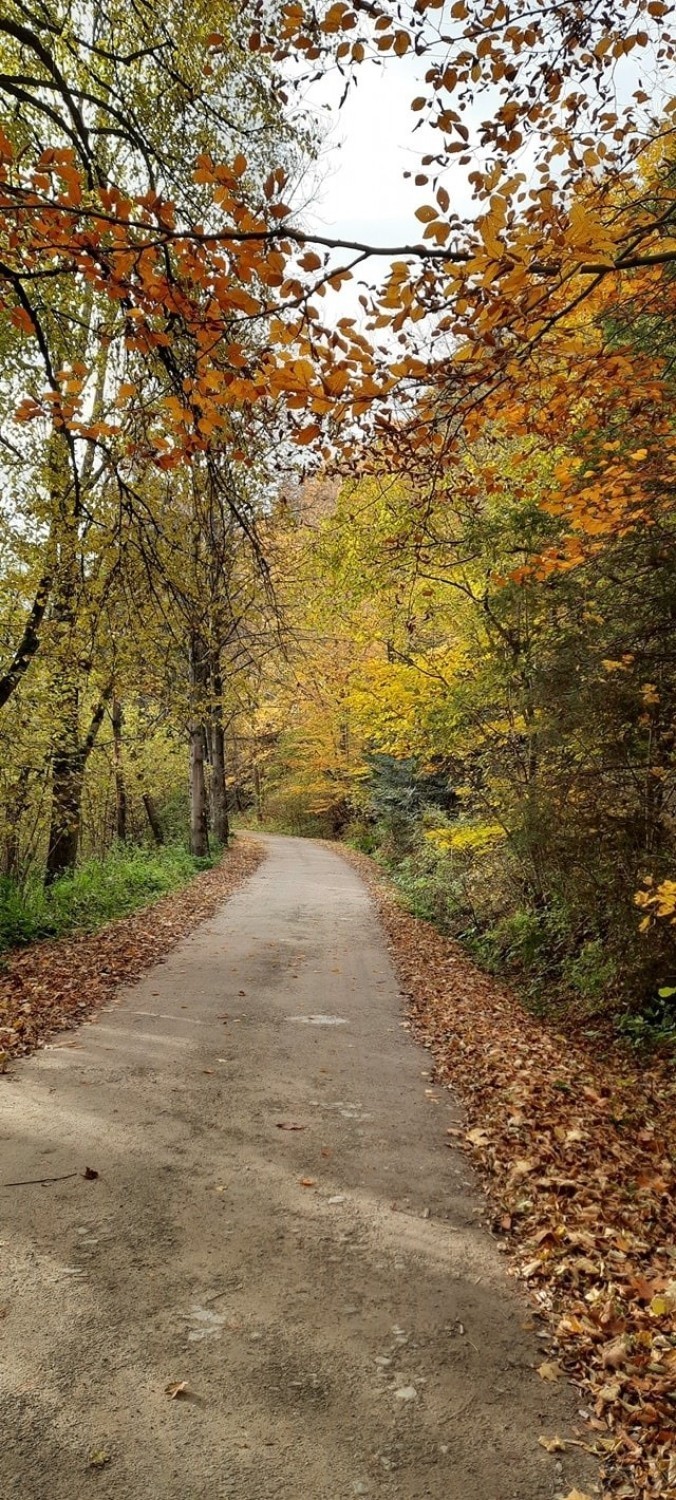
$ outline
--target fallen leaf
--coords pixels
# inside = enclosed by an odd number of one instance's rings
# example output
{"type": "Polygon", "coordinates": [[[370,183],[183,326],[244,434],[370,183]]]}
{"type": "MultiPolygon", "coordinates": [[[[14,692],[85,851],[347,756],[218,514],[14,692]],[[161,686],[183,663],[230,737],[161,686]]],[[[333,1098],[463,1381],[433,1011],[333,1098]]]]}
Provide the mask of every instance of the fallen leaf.
{"type": "Polygon", "coordinates": [[[627,1343],[625,1337],[619,1337],[604,1345],[601,1351],[601,1357],[602,1365],[606,1368],[616,1368],[625,1362],[627,1354],[627,1343]]]}
{"type": "Polygon", "coordinates": [[[660,1317],[671,1312],[676,1304],[673,1298],[667,1295],[656,1295],[652,1299],[649,1305],[649,1311],[653,1316],[660,1317]]]}
{"type": "Polygon", "coordinates": [[[539,1445],[543,1447],[548,1453],[564,1452],[566,1445],[564,1441],[558,1435],[551,1438],[544,1436],[539,1436],[538,1441],[539,1445]]]}
{"type": "Polygon", "coordinates": [[[304,1124],[284,1121],[282,1122],[277,1122],[277,1128],[286,1131],[303,1131],[308,1127],[304,1124]]]}
{"type": "Polygon", "coordinates": [[[93,1169],[88,1166],[84,1170],[83,1177],[87,1180],[95,1180],[99,1178],[99,1172],[95,1169],[93,1169]]]}
{"type": "Polygon", "coordinates": [[[316,1179],[305,1177],[300,1179],[300,1185],[306,1188],[316,1187],[317,1183],[316,1179]]]}
{"type": "Polygon", "coordinates": [[[538,1367],[537,1372],[541,1379],[551,1382],[557,1381],[563,1373],[561,1368],[557,1363],[553,1362],[545,1361],[538,1367]]]}
{"type": "Polygon", "coordinates": [[[111,1462],[111,1454],[104,1450],[100,1449],[91,1451],[89,1458],[89,1463],[90,1467],[98,1468],[102,1468],[111,1462]]]}
{"type": "Polygon", "coordinates": [[[173,1399],[177,1399],[186,1394],[188,1387],[187,1379],[179,1382],[170,1382],[165,1388],[165,1393],[173,1399]]]}

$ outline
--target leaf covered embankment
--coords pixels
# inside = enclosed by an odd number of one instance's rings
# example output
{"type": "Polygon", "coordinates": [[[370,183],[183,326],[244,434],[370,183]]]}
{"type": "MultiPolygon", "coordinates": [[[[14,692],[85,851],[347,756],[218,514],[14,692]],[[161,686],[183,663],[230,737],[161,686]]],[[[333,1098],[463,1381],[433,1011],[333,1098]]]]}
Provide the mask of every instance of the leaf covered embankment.
{"type": "Polygon", "coordinates": [[[10,1057],[35,1051],[55,1031],[74,1027],[109,999],[120,984],[133,982],[195,926],[213,915],[239,884],[251,874],[264,857],[263,845],[250,839],[237,841],[218,866],[197,875],[189,884],[125,918],[113,921],[95,934],[81,934],[16,950],[4,958],[0,975],[0,1065],[10,1057]]]}
{"type": "Polygon", "coordinates": [[[468,1127],[458,1133],[481,1173],[493,1208],[493,1226],[549,1327],[558,1365],[582,1388],[590,1444],[603,1463],[608,1490],[613,1495],[650,1497],[676,1494],[676,1083],[667,1060],[640,1066],[612,1049],[602,1058],[526,1013],[515,996],[476,968],[458,945],[404,911],[367,856],[340,849],[370,885],[388,935],[403,987],[410,999],[412,1031],[434,1056],[437,1082],[455,1086],[464,1101],[468,1127]]]}

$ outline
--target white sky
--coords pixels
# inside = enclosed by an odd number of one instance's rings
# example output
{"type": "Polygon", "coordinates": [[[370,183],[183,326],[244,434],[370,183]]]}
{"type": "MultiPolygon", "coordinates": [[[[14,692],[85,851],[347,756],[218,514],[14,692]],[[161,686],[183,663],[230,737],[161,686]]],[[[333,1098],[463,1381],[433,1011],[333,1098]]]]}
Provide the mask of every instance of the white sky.
{"type": "Polygon", "coordinates": [[[361,67],[340,112],[336,107],[344,83],[336,74],[313,86],[307,99],[321,116],[332,122],[320,166],[320,188],[306,216],[318,231],[381,244],[404,244],[419,240],[422,228],[413,213],[424,199],[424,190],[403,178],[404,170],[417,171],[422,153],[439,145],[432,131],[422,128],[413,133],[418,116],[410,110],[411,100],[422,91],[422,73],[426,64],[414,58],[361,67]],[[329,104],[329,113],[321,111],[321,104],[329,104]]]}

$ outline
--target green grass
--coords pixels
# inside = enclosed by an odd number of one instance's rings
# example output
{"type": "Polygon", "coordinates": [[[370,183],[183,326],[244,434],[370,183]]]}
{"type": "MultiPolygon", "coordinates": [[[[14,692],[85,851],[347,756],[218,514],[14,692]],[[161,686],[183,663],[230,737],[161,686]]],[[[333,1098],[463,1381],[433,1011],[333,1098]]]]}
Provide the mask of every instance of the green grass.
{"type": "Polygon", "coordinates": [[[163,895],[186,884],[198,871],[210,867],[219,857],[218,852],[210,859],[196,859],[181,845],[175,844],[157,848],[116,846],[105,858],[90,860],[46,888],[38,879],[31,879],[22,887],[5,877],[0,878],[0,951],[76,931],[93,932],[112,919],[125,916],[139,908],[153,903],[163,895]]]}

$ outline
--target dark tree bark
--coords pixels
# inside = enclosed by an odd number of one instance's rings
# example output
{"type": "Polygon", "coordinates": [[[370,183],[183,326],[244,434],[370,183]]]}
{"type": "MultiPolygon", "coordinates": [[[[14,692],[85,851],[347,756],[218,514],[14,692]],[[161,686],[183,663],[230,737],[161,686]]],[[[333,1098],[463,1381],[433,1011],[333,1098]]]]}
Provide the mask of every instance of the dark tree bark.
{"type": "MultiPolygon", "coordinates": [[[[52,765],[52,806],[45,879],[50,883],[76,866],[80,835],[82,798],[86,765],[101,726],[112,687],[108,687],[102,695],[92,715],[88,732],[83,742],[77,743],[77,721],[68,723],[53,756],[52,765]]],[[[73,713],[77,708],[77,692],[73,691],[73,713]]]]}
{"type": "Polygon", "coordinates": [[[165,842],[164,832],[161,823],[154,801],[150,793],[144,792],[141,796],[148,820],[155,842],[158,846],[162,846],[165,842]]]}
{"type": "Polygon", "coordinates": [[[40,629],[49,600],[53,582],[51,573],[46,573],[40,581],[19,642],[12,661],[7,669],[0,677],[0,709],[4,706],[18,686],[38,650],[40,642],[40,629]]]}

